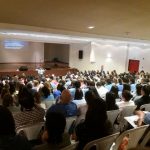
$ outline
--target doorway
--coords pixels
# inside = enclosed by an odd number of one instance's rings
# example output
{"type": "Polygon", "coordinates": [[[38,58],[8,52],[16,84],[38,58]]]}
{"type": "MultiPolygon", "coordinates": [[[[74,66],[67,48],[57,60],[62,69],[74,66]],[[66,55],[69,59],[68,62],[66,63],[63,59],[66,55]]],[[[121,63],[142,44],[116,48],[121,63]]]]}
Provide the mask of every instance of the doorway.
{"type": "Polygon", "coordinates": [[[140,61],[138,60],[129,59],[128,70],[130,73],[135,73],[139,71],[139,67],[140,61]]]}

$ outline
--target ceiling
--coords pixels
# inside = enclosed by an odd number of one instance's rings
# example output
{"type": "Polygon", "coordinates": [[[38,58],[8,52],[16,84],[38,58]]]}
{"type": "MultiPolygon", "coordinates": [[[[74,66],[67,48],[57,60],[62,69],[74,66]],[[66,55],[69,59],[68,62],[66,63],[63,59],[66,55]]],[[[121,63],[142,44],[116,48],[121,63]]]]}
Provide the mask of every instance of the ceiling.
{"type": "MultiPolygon", "coordinates": [[[[63,33],[76,33],[77,37],[83,34],[98,36],[106,36],[113,37],[138,39],[142,40],[146,40],[150,41],[150,0],[0,0],[0,23],[4,23],[2,28],[5,29],[5,24],[25,25],[26,26],[32,27],[32,29],[38,27],[39,31],[50,31],[49,28],[57,33],[61,33],[60,31],[64,31],[63,33]],[[92,29],[88,29],[88,26],[96,26],[92,29]]],[[[0,29],[2,29],[1,25],[0,29]]]]}

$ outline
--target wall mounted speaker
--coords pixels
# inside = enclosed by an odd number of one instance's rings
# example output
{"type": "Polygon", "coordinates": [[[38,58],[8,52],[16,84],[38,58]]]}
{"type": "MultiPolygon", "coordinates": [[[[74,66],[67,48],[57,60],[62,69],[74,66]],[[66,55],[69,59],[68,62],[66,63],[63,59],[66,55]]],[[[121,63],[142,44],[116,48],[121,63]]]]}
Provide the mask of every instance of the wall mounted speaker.
{"type": "Polygon", "coordinates": [[[83,50],[79,50],[78,57],[79,59],[83,59],[83,50]]]}

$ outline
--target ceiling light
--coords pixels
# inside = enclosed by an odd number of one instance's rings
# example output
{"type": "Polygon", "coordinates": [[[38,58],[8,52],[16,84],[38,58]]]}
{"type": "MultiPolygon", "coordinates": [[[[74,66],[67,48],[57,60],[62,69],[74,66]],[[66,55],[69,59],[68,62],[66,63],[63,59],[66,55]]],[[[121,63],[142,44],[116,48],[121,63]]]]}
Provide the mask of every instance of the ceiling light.
{"type": "Polygon", "coordinates": [[[88,29],[92,29],[96,27],[94,26],[89,26],[88,29]]]}

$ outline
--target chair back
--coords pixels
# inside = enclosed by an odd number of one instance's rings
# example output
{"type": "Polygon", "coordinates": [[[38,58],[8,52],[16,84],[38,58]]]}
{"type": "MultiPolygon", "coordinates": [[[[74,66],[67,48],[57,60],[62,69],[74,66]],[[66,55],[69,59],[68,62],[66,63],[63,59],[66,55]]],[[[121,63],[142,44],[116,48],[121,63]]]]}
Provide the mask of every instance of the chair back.
{"type": "Polygon", "coordinates": [[[63,150],[76,150],[76,148],[78,144],[78,142],[76,142],[68,146],[65,146],[67,147],[60,149],[63,150]]]}
{"type": "Polygon", "coordinates": [[[143,110],[144,108],[144,111],[150,111],[150,104],[143,104],[142,106],[141,104],[140,110],[143,110]]]}
{"type": "Polygon", "coordinates": [[[118,133],[113,134],[99,139],[92,141],[88,143],[87,143],[83,149],[84,150],[89,150],[93,147],[96,147],[96,150],[110,150],[110,149],[113,144],[113,143],[119,135],[119,131],[118,133]]]}
{"type": "Polygon", "coordinates": [[[113,126],[116,119],[120,111],[118,110],[120,109],[116,110],[107,111],[108,120],[111,122],[112,126],[113,126]]]}
{"type": "Polygon", "coordinates": [[[116,139],[115,144],[113,147],[113,150],[118,150],[118,149],[120,145],[123,141],[123,140],[126,136],[128,140],[127,143],[127,149],[129,149],[136,148],[140,139],[141,139],[144,134],[144,133],[148,127],[148,125],[145,125],[143,126],[129,130],[127,130],[120,134],[120,136],[116,139]]]}
{"type": "Polygon", "coordinates": [[[72,125],[76,120],[77,117],[75,116],[71,117],[66,117],[66,124],[65,131],[69,133],[69,130],[72,125]]]}
{"type": "Polygon", "coordinates": [[[126,108],[125,106],[121,112],[124,117],[133,115],[133,113],[137,106],[127,106],[126,108]]]}
{"type": "Polygon", "coordinates": [[[46,109],[50,108],[52,105],[56,103],[56,101],[54,100],[46,100],[44,101],[46,109]]]}
{"type": "Polygon", "coordinates": [[[122,111],[120,111],[120,112],[117,119],[119,123],[119,129],[118,130],[122,132],[123,131],[127,129],[128,127],[128,122],[123,118],[125,117],[134,115],[133,114],[133,113],[137,106],[126,106],[128,107],[124,107],[122,111]]]}
{"type": "Polygon", "coordinates": [[[39,122],[41,123],[37,123],[32,125],[25,125],[20,127],[16,129],[16,133],[20,134],[24,134],[27,138],[29,141],[38,139],[40,132],[42,128],[43,126],[44,128],[44,122],[39,122]]]}

